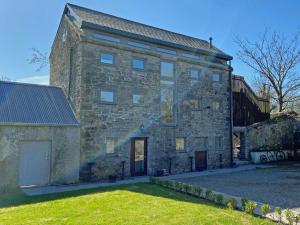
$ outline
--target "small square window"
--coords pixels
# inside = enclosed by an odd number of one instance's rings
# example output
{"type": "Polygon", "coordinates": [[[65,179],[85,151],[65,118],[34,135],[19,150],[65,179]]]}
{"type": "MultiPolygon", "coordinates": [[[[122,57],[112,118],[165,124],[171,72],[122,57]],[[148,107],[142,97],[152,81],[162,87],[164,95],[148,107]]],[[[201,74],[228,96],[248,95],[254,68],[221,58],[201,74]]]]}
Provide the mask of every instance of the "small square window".
{"type": "Polygon", "coordinates": [[[214,72],[212,75],[212,80],[216,82],[219,82],[221,79],[221,74],[218,72],[214,72]]]}
{"type": "Polygon", "coordinates": [[[212,105],[213,110],[219,110],[220,108],[220,102],[218,101],[214,101],[213,100],[212,105]]]}
{"type": "Polygon", "coordinates": [[[207,149],[208,145],[208,138],[206,137],[199,137],[195,139],[195,146],[201,150],[203,149],[207,149]]]}
{"type": "Polygon", "coordinates": [[[196,69],[191,69],[190,72],[191,79],[195,80],[199,80],[200,76],[200,71],[196,69]]]}
{"type": "Polygon", "coordinates": [[[196,99],[191,99],[189,102],[190,108],[195,110],[198,109],[199,109],[199,101],[196,99]]]}
{"type": "Polygon", "coordinates": [[[183,138],[176,138],[176,150],[181,151],[183,151],[185,147],[185,139],[183,138]]]}
{"type": "Polygon", "coordinates": [[[132,67],[135,69],[144,70],[145,62],[143,59],[133,59],[132,62],[132,67]]]}
{"type": "Polygon", "coordinates": [[[134,105],[135,104],[143,104],[144,102],[144,96],[142,95],[134,94],[132,100],[134,105]]]}
{"type": "Polygon", "coordinates": [[[100,58],[101,63],[110,64],[114,64],[114,56],[112,54],[106,53],[101,53],[100,58]]]}
{"type": "Polygon", "coordinates": [[[174,75],[174,64],[169,62],[161,62],[161,76],[168,77],[173,77],[174,75]]]}
{"type": "Polygon", "coordinates": [[[220,136],[216,136],[215,139],[215,147],[219,149],[220,148],[222,148],[222,137],[220,136]]]}
{"type": "Polygon", "coordinates": [[[110,154],[115,153],[117,146],[117,139],[115,138],[107,138],[106,141],[106,153],[110,154]]]}
{"type": "Polygon", "coordinates": [[[110,91],[101,91],[100,96],[102,102],[108,102],[113,103],[114,101],[114,93],[110,91]]]}

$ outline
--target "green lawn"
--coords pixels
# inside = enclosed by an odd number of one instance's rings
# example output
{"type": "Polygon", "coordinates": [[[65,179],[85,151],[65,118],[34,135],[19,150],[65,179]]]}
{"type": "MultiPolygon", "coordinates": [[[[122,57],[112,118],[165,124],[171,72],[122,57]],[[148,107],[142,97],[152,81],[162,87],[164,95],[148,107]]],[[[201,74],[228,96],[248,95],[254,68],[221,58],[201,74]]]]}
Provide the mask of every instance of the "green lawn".
{"type": "Polygon", "coordinates": [[[139,224],[167,225],[176,224],[180,225],[189,224],[266,224],[272,224],[271,221],[251,216],[238,211],[234,211],[222,208],[195,197],[179,193],[154,185],[141,183],[97,189],[32,197],[21,196],[15,197],[0,197],[0,224],[32,224],[36,225],[45,224],[102,224],[106,225],[113,224],[118,224],[122,225],[131,224],[139,224]]]}

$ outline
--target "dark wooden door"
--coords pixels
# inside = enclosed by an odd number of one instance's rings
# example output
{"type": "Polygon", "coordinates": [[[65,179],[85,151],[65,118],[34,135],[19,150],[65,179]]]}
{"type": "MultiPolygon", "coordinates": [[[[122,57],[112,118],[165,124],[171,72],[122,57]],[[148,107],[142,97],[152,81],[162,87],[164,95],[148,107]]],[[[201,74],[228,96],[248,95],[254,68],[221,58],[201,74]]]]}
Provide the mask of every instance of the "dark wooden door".
{"type": "Polygon", "coordinates": [[[131,175],[134,176],[140,176],[147,175],[147,138],[143,138],[139,137],[140,138],[132,138],[131,145],[131,175]]]}
{"type": "Polygon", "coordinates": [[[207,169],[207,152],[205,151],[195,151],[195,167],[196,171],[202,171],[206,169],[207,169]]]}

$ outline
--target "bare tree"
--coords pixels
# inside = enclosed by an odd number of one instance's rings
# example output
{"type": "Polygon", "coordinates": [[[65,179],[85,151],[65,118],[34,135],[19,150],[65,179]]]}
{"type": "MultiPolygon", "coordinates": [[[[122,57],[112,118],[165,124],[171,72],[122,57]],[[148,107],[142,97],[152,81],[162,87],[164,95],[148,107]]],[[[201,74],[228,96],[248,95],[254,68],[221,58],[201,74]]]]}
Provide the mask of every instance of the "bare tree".
{"type": "Polygon", "coordinates": [[[2,75],[0,75],[0,81],[13,81],[13,80],[6,76],[2,75]]]}
{"type": "Polygon", "coordinates": [[[299,29],[289,40],[284,35],[274,31],[270,33],[267,29],[257,41],[252,42],[247,39],[242,39],[236,36],[235,41],[239,48],[237,55],[239,59],[254,70],[258,76],[258,79],[261,84],[264,83],[270,86],[271,90],[270,91],[272,99],[276,102],[278,111],[281,112],[290,109],[291,105],[300,100],[300,77],[296,70],[300,63],[300,33],[299,29]]]}
{"type": "Polygon", "coordinates": [[[35,64],[39,67],[35,70],[40,71],[44,68],[49,64],[48,54],[46,53],[47,52],[43,53],[39,50],[35,48],[33,48],[31,49],[32,53],[32,57],[29,59],[28,60],[29,64],[35,64]]]}

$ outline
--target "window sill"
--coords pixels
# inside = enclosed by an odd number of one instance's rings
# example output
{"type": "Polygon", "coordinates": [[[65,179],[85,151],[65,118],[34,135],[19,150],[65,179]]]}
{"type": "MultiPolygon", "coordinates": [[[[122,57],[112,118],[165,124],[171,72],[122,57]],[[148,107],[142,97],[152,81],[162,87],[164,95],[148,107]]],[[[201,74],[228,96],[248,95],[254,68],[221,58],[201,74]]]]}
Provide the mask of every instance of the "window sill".
{"type": "Polygon", "coordinates": [[[143,104],[139,104],[133,103],[132,106],[137,107],[143,107],[144,105],[143,104]]]}
{"type": "Polygon", "coordinates": [[[110,157],[118,157],[118,154],[116,153],[108,153],[106,152],[105,156],[110,157]]]}
{"type": "Polygon", "coordinates": [[[111,66],[115,66],[115,63],[110,64],[112,63],[108,63],[102,62],[100,60],[100,64],[103,65],[111,66]]]}
{"type": "Polygon", "coordinates": [[[140,72],[145,72],[145,69],[133,68],[132,69],[132,70],[140,72]]]}
{"type": "Polygon", "coordinates": [[[100,104],[107,105],[116,105],[116,103],[114,102],[109,102],[101,101],[100,104]]]}
{"type": "Polygon", "coordinates": [[[173,123],[165,123],[161,122],[160,126],[165,127],[177,127],[177,124],[173,123]]]}
{"type": "Polygon", "coordinates": [[[176,150],[176,153],[187,153],[187,151],[185,150],[176,150]]]}

